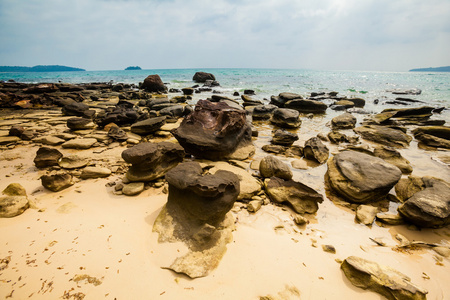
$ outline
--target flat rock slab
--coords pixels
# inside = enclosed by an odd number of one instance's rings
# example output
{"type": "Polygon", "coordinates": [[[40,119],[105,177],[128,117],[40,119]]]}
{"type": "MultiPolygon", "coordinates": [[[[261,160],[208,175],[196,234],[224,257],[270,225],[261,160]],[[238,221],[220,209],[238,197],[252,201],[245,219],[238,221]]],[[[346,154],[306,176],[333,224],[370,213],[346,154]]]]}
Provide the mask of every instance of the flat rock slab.
{"type": "Polygon", "coordinates": [[[144,182],[134,182],[124,185],[124,186],[122,190],[123,194],[128,196],[132,196],[140,194],[144,189],[145,185],[144,182]]]}
{"type": "Polygon", "coordinates": [[[71,140],[70,140],[62,144],[63,149],[64,148],[77,149],[88,149],[92,147],[97,141],[97,139],[93,138],[79,138],[71,140]]]}
{"type": "Polygon", "coordinates": [[[41,176],[41,182],[42,184],[45,188],[54,192],[57,192],[67,188],[73,185],[74,183],[72,179],[73,178],[71,174],[56,174],[52,175],[45,175],[41,176]]]}
{"type": "Polygon", "coordinates": [[[55,136],[43,136],[45,137],[40,137],[33,139],[33,142],[38,143],[40,143],[46,145],[55,146],[61,144],[65,142],[65,140],[55,136]]]}
{"type": "Polygon", "coordinates": [[[368,289],[378,293],[391,300],[407,299],[410,300],[425,300],[428,292],[412,283],[410,278],[398,271],[387,266],[378,265],[377,263],[353,256],[349,256],[341,265],[341,269],[352,284],[363,289],[368,289]]]}
{"type": "Polygon", "coordinates": [[[82,168],[88,165],[90,161],[88,158],[77,156],[79,155],[74,154],[74,155],[65,156],[60,159],[58,163],[58,164],[61,168],[68,169],[73,169],[82,168]]]}
{"type": "Polygon", "coordinates": [[[408,135],[401,130],[382,126],[374,125],[364,125],[366,126],[361,126],[354,129],[357,134],[361,135],[364,139],[389,146],[398,148],[407,147],[411,141],[412,137],[408,135]]]}
{"type": "Polygon", "coordinates": [[[83,179],[100,178],[109,177],[107,176],[111,175],[111,170],[107,168],[101,167],[87,167],[83,169],[83,170],[80,177],[83,179]]]}

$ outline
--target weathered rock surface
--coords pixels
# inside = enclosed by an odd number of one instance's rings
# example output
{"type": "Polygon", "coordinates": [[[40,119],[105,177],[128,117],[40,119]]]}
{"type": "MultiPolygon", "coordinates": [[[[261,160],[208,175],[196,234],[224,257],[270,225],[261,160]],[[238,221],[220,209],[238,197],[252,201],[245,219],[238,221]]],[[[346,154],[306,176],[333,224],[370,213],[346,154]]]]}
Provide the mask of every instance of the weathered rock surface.
{"type": "Polygon", "coordinates": [[[0,196],[0,218],[10,218],[22,214],[25,210],[29,208],[29,202],[26,194],[26,190],[20,184],[16,183],[12,183],[5,188],[2,193],[5,196],[0,196]]]}
{"type": "Polygon", "coordinates": [[[423,177],[422,179],[425,186],[423,190],[415,193],[398,208],[399,211],[403,218],[416,225],[422,227],[441,227],[450,224],[450,184],[444,181],[430,177],[423,177]]]}
{"type": "MultiPolygon", "coordinates": [[[[171,131],[186,152],[191,154],[199,158],[204,158],[212,160],[220,160],[228,158],[235,152],[248,146],[252,145],[251,136],[252,132],[251,128],[246,119],[245,111],[233,108],[222,102],[215,103],[207,100],[200,100],[195,107],[194,112],[184,118],[179,127],[171,131]]],[[[253,155],[252,151],[245,156],[253,155]]]]}
{"type": "Polygon", "coordinates": [[[162,177],[171,169],[183,160],[185,153],[182,147],[177,144],[166,142],[159,143],[141,143],[123,151],[122,154],[122,158],[127,162],[132,164],[125,176],[132,182],[143,182],[150,181],[162,177]]]}
{"type": "Polygon", "coordinates": [[[67,120],[67,127],[72,130],[82,130],[91,129],[95,128],[96,125],[92,122],[92,119],[80,117],[74,117],[76,118],[71,118],[67,120]]]}
{"type": "Polygon", "coordinates": [[[65,142],[65,140],[55,136],[45,136],[41,137],[35,138],[34,137],[33,142],[38,143],[40,143],[44,145],[54,146],[59,145],[65,142]]]}
{"type": "Polygon", "coordinates": [[[401,130],[382,126],[374,125],[364,125],[366,126],[361,126],[354,129],[355,132],[360,135],[365,139],[382,144],[393,147],[407,147],[412,139],[412,138],[401,130]]]}
{"type": "Polygon", "coordinates": [[[43,168],[51,166],[58,165],[58,163],[59,159],[64,156],[63,155],[59,150],[52,148],[46,147],[43,147],[39,148],[34,159],[34,162],[37,168],[43,168]]]}
{"type": "Polygon", "coordinates": [[[328,107],[325,103],[318,101],[314,100],[300,99],[296,99],[288,101],[287,101],[284,106],[286,108],[293,109],[303,113],[324,113],[328,107]]]}
{"type": "Polygon", "coordinates": [[[71,116],[78,116],[82,117],[85,116],[89,116],[89,107],[87,104],[76,102],[71,102],[62,107],[62,112],[64,115],[71,116]]]}
{"type": "Polygon", "coordinates": [[[299,182],[291,180],[285,180],[275,177],[269,179],[266,179],[264,183],[266,191],[271,201],[278,203],[287,203],[298,213],[315,213],[318,209],[318,203],[322,203],[324,197],[311,188],[299,182]]]}
{"type": "Polygon", "coordinates": [[[159,75],[155,74],[154,75],[150,75],[146,78],[141,86],[141,90],[142,88],[148,92],[153,92],[155,93],[160,92],[164,93],[167,92],[167,88],[164,84],[159,75]]]}
{"type": "Polygon", "coordinates": [[[300,116],[299,112],[293,109],[283,108],[278,108],[273,111],[271,119],[271,123],[283,128],[296,128],[300,127],[301,123],[300,116]]]}
{"type": "Polygon", "coordinates": [[[422,126],[413,130],[414,137],[420,141],[428,146],[434,147],[438,147],[450,149],[450,127],[444,126],[422,126]]]}
{"type": "Polygon", "coordinates": [[[207,276],[211,271],[217,267],[226,250],[226,244],[232,241],[231,231],[233,226],[233,218],[228,212],[233,206],[239,193],[239,179],[231,172],[220,170],[213,174],[202,175],[203,171],[198,162],[189,162],[178,165],[166,174],[166,179],[169,184],[169,190],[168,201],[156,219],[152,230],[159,233],[159,242],[171,242],[182,241],[188,247],[188,253],[178,258],[168,267],[163,266],[178,273],[183,273],[192,278],[207,276]]]}
{"type": "Polygon", "coordinates": [[[45,188],[54,192],[57,192],[67,188],[73,185],[74,184],[72,175],[67,173],[61,173],[63,174],[45,175],[41,176],[41,182],[42,184],[45,188]]]}
{"type": "Polygon", "coordinates": [[[341,269],[352,284],[363,289],[368,289],[378,293],[391,300],[398,300],[402,299],[407,300],[422,300],[426,299],[427,291],[417,286],[410,282],[410,278],[396,270],[386,266],[378,265],[377,263],[353,256],[349,256],[341,265],[341,269]]]}
{"type": "Polygon", "coordinates": [[[61,158],[58,162],[59,166],[65,169],[73,169],[82,168],[88,165],[90,161],[89,159],[85,157],[81,157],[75,154],[67,156],[65,156],[61,158]]]}
{"type": "Polygon", "coordinates": [[[281,178],[287,180],[292,179],[293,174],[289,166],[280,160],[273,156],[270,155],[265,157],[261,160],[259,167],[259,170],[262,177],[266,178],[275,177],[281,178]]]}
{"type": "Polygon", "coordinates": [[[160,116],[162,117],[157,117],[151,118],[141,121],[134,123],[131,127],[131,132],[143,136],[151,134],[159,130],[166,122],[166,117],[164,116],[160,116]]]}
{"type": "Polygon", "coordinates": [[[131,196],[137,195],[139,194],[144,190],[145,186],[144,182],[131,182],[131,183],[124,185],[122,191],[124,195],[131,196]]]}
{"type": "Polygon", "coordinates": [[[367,205],[361,205],[357,207],[356,216],[356,220],[362,224],[367,225],[371,225],[374,221],[379,210],[378,208],[373,206],[367,205]]]}
{"type": "Polygon", "coordinates": [[[387,195],[390,190],[401,178],[401,171],[395,166],[386,162],[381,159],[364,153],[353,151],[343,151],[328,160],[328,175],[330,186],[339,194],[351,202],[362,203],[379,200],[387,195]]]}
{"type": "Polygon", "coordinates": [[[354,128],[357,120],[352,114],[348,113],[345,113],[343,114],[333,118],[331,121],[332,127],[336,129],[349,129],[354,128]]]}
{"type": "Polygon", "coordinates": [[[284,130],[279,129],[274,132],[271,142],[272,144],[286,146],[290,146],[296,141],[299,139],[297,134],[289,132],[285,130],[284,130]]]}
{"type": "Polygon", "coordinates": [[[395,186],[395,191],[398,198],[403,202],[410,198],[411,197],[416,193],[424,189],[425,185],[421,177],[413,176],[409,175],[408,178],[404,178],[400,179],[398,183],[395,186]]]}
{"type": "Polygon", "coordinates": [[[203,83],[209,80],[215,81],[216,80],[215,76],[211,73],[203,72],[196,72],[194,75],[192,80],[199,83],[203,83]]]}
{"type": "Polygon", "coordinates": [[[319,162],[321,164],[325,163],[327,161],[329,154],[329,150],[321,141],[318,137],[313,137],[308,140],[305,143],[303,150],[305,158],[319,162]]]}
{"type": "Polygon", "coordinates": [[[103,167],[87,167],[83,169],[80,177],[83,179],[88,179],[101,178],[108,177],[110,174],[111,176],[111,170],[107,168],[103,167]]]}
{"type": "Polygon", "coordinates": [[[93,138],[78,138],[71,140],[67,141],[61,145],[63,148],[78,149],[88,149],[92,147],[97,141],[97,139],[93,138]]]}
{"type": "Polygon", "coordinates": [[[271,118],[273,112],[277,107],[278,106],[268,104],[270,105],[259,105],[255,106],[252,112],[252,119],[255,120],[267,120],[271,118]]]}
{"type": "Polygon", "coordinates": [[[395,149],[391,147],[385,146],[381,146],[383,147],[377,148],[374,151],[374,155],[396,166],[401,170],[403,174],[410,174],[413,170],[408,160],[401,156],[401,154],[395,149]]]}

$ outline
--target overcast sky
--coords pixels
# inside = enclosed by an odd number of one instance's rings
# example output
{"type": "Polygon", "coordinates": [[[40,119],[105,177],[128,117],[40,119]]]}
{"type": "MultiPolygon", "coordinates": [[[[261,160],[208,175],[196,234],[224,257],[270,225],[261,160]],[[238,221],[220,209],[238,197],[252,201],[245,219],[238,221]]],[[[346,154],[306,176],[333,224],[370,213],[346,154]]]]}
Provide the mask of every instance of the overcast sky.
{"type": "Polygon", "coordinates": [[[88,70],[115,70],[138,64],[142,69],[168,68],[287,68],[304,69],[406,71],[411,68],[450,65],[450,0],[239,0],[188,1],[184,0],[0,0],[0,65],[34,66],[40,64],[57,64],[84,68],[88,70]]]}

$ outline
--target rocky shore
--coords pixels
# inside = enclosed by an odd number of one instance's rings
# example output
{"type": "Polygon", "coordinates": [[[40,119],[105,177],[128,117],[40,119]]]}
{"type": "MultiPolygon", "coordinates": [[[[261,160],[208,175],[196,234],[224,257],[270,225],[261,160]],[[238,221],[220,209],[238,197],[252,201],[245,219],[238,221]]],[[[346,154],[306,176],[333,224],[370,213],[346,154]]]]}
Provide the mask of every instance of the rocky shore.
{"type": "MultiPolygon", "coordinates": [[[[69,84],[63,83],[28,84],[13,82],[0,82],[0,189],[4,192],[0,198],[0,296],[4,298],[139,299],[145,294],[151,298],[184,299],[330,299],[363,297],[373,299],[441,299],[450,294],[448,282],[450,251],[450,129],[439,115],[445,107],[432,107],[405,97],[395,101],[409,104],[406,108],[386,109],[370,114],[365,113],[366,99],[348,98],[331,91],[301,95],[289,92],[262,99],[250,89],[226,94],[215,91],[220,85],[213,74],[199,72],[193,75],[192,85],[179,90],[168,88],[158,75],[149,75],[140,85],[104,83],[69,84]]],[[[416,94],[421,90],[392,91],[393,95],[416,94]]]]}

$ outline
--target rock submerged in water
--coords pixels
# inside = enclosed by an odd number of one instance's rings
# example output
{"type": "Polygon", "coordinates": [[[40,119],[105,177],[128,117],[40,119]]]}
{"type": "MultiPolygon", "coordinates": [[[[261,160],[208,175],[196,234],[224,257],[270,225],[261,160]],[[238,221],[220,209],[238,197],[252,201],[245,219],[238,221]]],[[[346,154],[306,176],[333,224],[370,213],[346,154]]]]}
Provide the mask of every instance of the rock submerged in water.
{"type": "Polygon", "coordinates": [[[425,300],[428,292],[412,283],[410,278],[396,270],[389,267],[380,265],[374,262],[350,255],[341,265],[341,268],[348,280],[354,285],[363,289],[368,289],[380,294],[391,300],[407,299],[414,300],[425,300]]]}
{"type": "MultiPolygon", "coordinates": [[[[179,127],[171,131],[172,133],[186,152],[191,154],[198,158],[204,158],[212,160],[221,160],[229,158],[233,153],[245,148],[252,146],[251,134],[252,133],[251,126],[247,123],[245,111],[233,108],[226,104],[221,102],[216,103],[205,100],[199,100],[195,108],[194,112],[184,118],[179,127]]],[[[253,147],[250,147],[248,152],[243,159],[252,155],[254,151],[253,147]]]]}
{"type": "Polygon", "coordinates": [[[178,258],[167,268],[179,273],[183,273],[192,278],[202,277],[206,276],[217,267],[226,250],[226,244],[232,240],[231,230],[234,224],[233,218],[228,212],[233,206],[239,194],[239,178],[231,172],[219,170],[213,174],[204,174],[200,164],[196,162],[187,162],[178,165],[166,174],[166,179],[169,185],[168,201],[156,219],[152,231],[159,233],[159,242],[172,242],[181,241],[185,243],[189,250],[187,254],[178,258]]]}
{"type": "Polygon", "coordinates": [[[330,187],[347,200],[351,202],[360,203],[365,203],[378,200],[386,196],[394,185],[400,180],[402,173],[397,167],[379,158],[363,153],[355,151],[343,151],[328,160],[328,169],[327,174],[330,187]]]}

